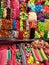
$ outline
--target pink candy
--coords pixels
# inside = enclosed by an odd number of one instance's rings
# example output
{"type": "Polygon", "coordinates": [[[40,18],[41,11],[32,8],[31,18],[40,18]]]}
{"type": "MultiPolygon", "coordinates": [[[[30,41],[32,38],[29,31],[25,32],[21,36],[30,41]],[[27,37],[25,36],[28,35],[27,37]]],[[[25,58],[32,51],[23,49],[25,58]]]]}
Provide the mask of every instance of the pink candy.
{"type": "Polygon", "coordinates": [[[10,0],[8,0],[7,3],[7,8],[10,8],[11,7],[11,3],[10,0]]]}
{"type": "Polygon", "coordinates": [[[13,0],[15,1],[12,0],[12,4],[12,8],[17,9],[18,8],[19,10],[19,1],[17,0],[13,0]]]}

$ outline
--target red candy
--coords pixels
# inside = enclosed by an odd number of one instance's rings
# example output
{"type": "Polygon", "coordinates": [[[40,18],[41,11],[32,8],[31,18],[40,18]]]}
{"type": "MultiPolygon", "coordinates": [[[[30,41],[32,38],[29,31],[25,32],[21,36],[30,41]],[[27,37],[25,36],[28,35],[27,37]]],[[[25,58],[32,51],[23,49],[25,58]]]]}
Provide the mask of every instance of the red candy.
{"type": "Polygon", "coordinates": [[[49,6],[44,6],[44,11],[43,12],[49,13],[49,6]]]}

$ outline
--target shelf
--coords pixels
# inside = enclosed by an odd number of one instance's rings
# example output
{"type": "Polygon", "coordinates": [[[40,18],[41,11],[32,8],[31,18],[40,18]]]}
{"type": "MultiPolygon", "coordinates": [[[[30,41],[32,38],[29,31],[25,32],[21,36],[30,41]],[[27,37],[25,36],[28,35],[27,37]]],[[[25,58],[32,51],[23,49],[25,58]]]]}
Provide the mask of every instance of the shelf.
{"type": "MultiPolygon", "coordinates": [[[[26,39],[20,40],[13,38],[0,38],[0,43],[7,43],[5,44],[9,43],[7,44],[19,43],[31,42],[35,40],[38,40],[36,39],[26,39]]],[[[44,40],[48,42],[49,42],[49,39],[44,40]]],[[[39,40],[41,40],[40,37],[39,40]]]]}

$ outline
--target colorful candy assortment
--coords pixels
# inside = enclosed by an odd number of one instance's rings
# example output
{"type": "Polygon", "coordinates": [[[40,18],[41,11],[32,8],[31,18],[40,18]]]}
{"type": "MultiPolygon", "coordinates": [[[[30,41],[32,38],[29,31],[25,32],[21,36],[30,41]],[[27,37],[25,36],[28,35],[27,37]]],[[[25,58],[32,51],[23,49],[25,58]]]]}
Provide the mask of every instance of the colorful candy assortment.
{"type": "MultiPolygon", "coordinates": [[[[35,40],[34,42],[31,43],[31,44],[27,43],[23,45],[24,51],[25,52],[25,57],[26,57],[26,65],[34,65],[35,64],[35,65],[40,65],[41,64],[41,65],[43,64],[43,65],[45,65],[45,62],[47,62],[49,60],[49,57],[48,56],[49,56],[49,51],[48,50],[49,50],[49,44],[46,42],[42,40],[35,40]],[[44,61],[46,61],[44,62],[44,61]],[[42,62],[43,62],[43,63],[42,62]]],[[[49,65],[49,62],[48,62],[49,65]]],[[[46,64],[47,65],[47,64],[46,64]]]]}
{"type": "MultiPolygon", "coordinates": [[[[16,31],[21,32],[27,31],[25,35],[25,33],[23,33],[23,37],[30,38],[30,34],[32,34],[27,32],[30,31],[31,28],[35,28],[35,32],[38,32],[36,33],[35,33],[35,37],[33,38],[38,38],[36,37],[41,38],[41,37],[45,39],[47,38],[44,38],[44,34],[46,34],[45,31],[47,31],[47,37],[48,39],[49,25],[48,26],[49,21],[47,19],[49,19],[49,1],[47,0],[13,0],[15,1],[11,0],[6,0],[8,1],[4,0],[1,0],[0,3],[0,30],[3,30],[1,31],[5,30],[9,33],[7,34],[11,34],[9,32],[9,30],[12,30],[18,32],[16,31]],[[46,19],[46,22],[45,20],[46,19]]],[[[0,33],[0,37],[7,37],[6,35],[4,36],[3,34],[5,33],[2,33],[2,36],[0,33]]],[[[18,38],[20,36],[15,36],[16,34],[15,32],[14,34],[15,38],[18,38]]],[[[11,35],[8,35],[9,38],[11,35]]]]}

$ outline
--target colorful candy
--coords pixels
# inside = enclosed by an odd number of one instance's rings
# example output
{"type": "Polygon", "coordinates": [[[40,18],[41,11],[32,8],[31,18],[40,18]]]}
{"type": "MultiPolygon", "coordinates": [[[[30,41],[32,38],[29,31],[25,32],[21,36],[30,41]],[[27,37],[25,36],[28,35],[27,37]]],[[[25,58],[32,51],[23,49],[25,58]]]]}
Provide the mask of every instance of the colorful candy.
{"type": "Polygon", "coordinates": [[[43,6],[41,4],[37,4],[39,5],[36,5],[36,9],[35,9],[37,14],[38,14],[43,11],[43,6]]]}

